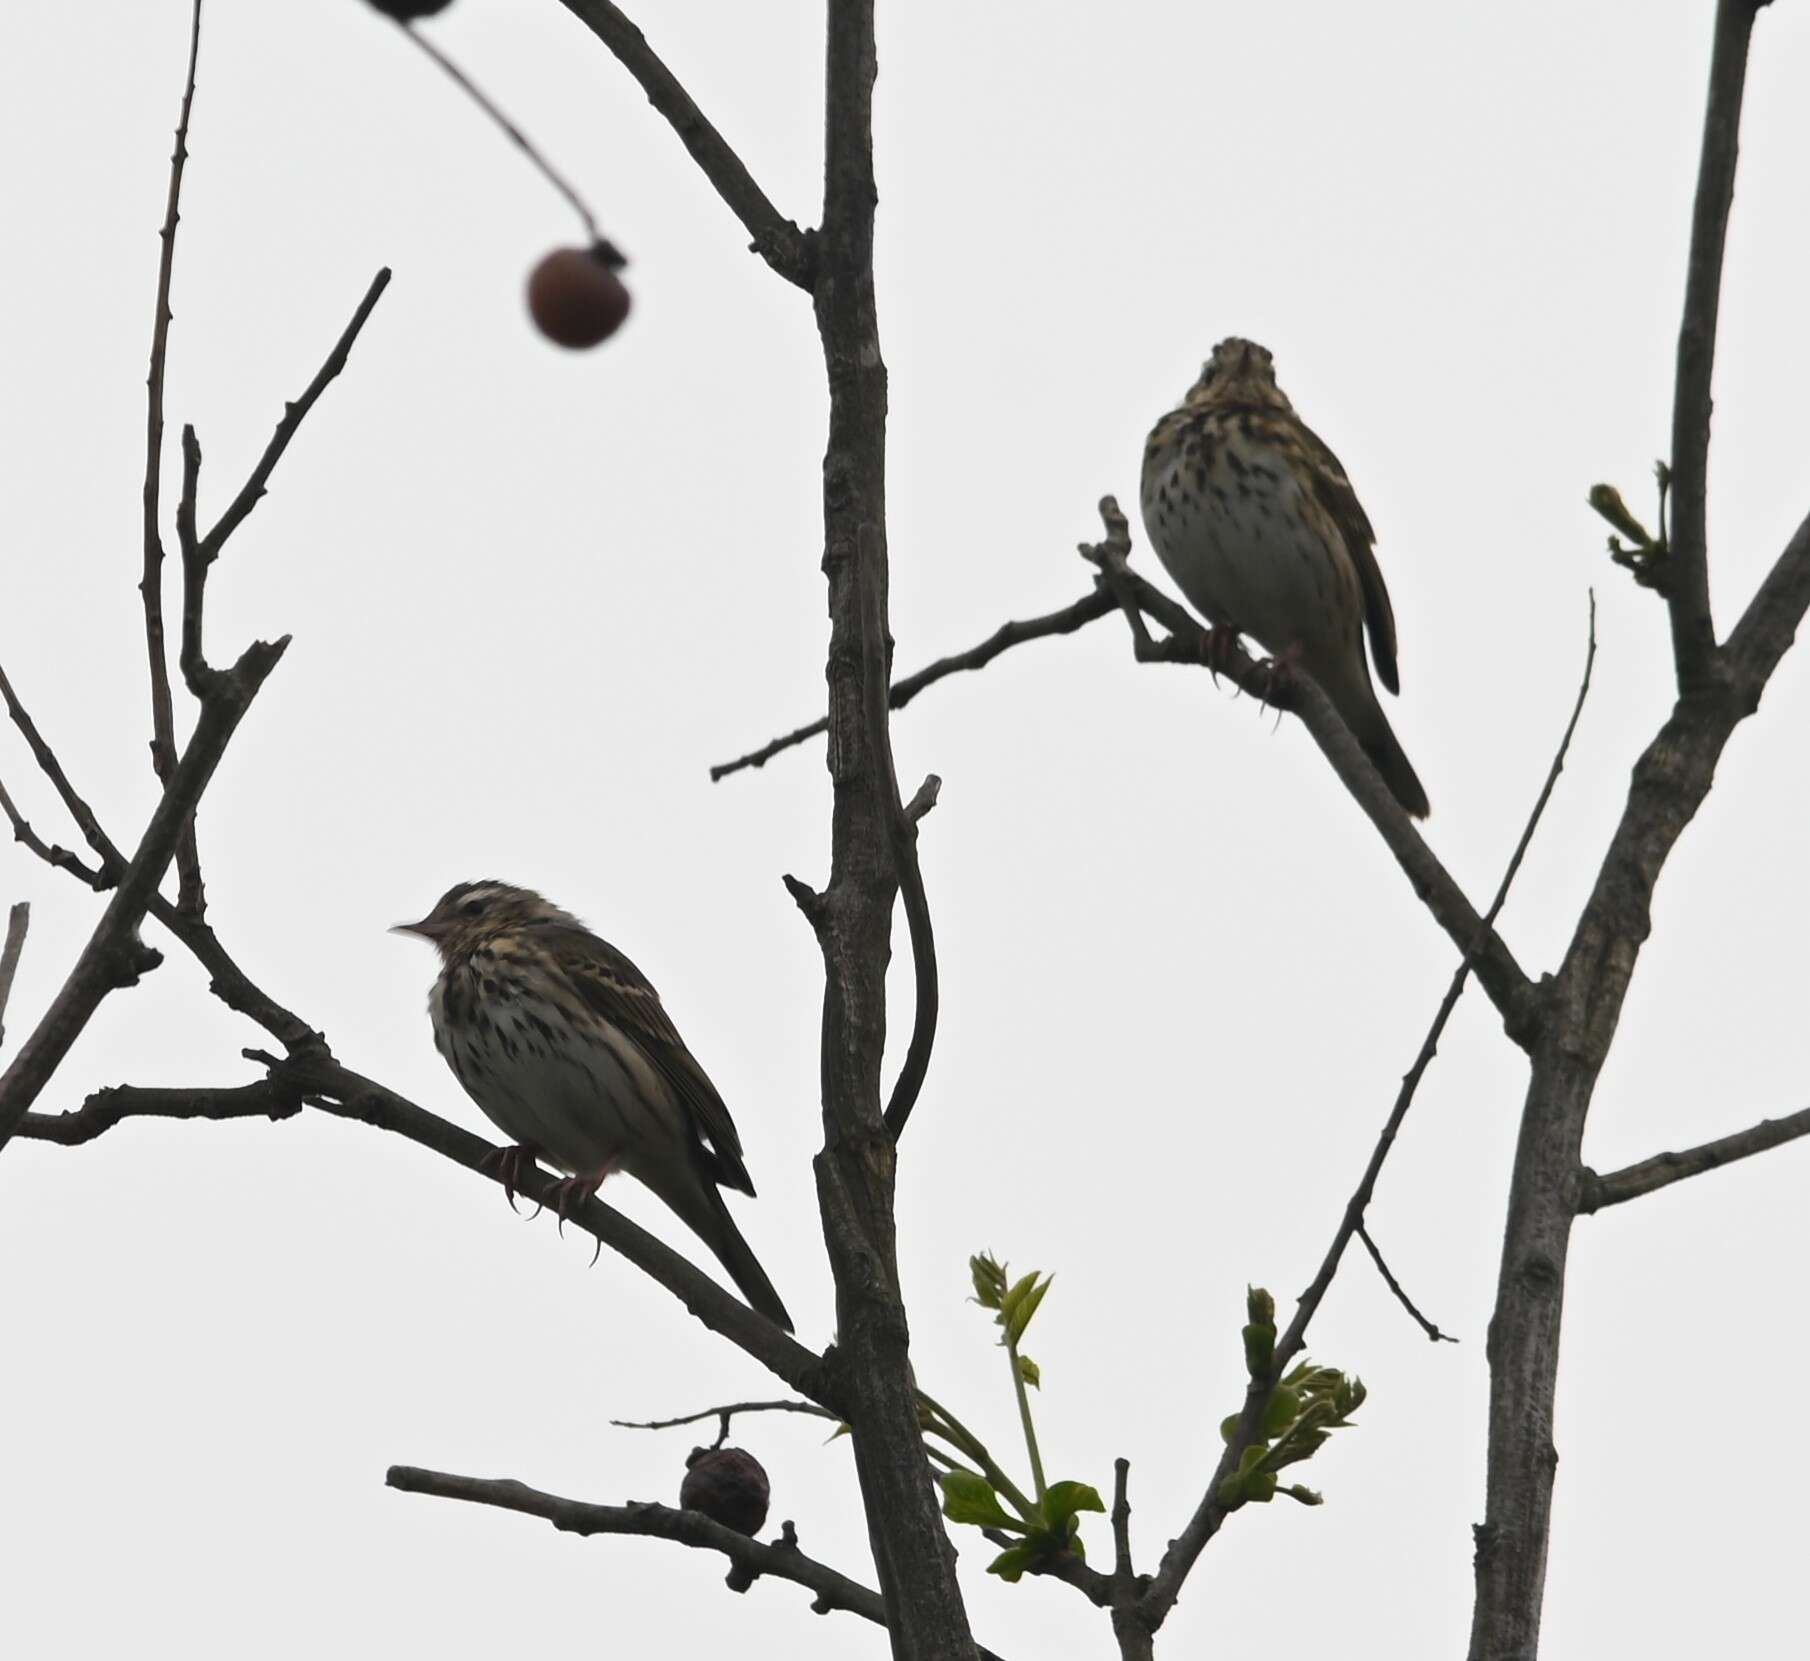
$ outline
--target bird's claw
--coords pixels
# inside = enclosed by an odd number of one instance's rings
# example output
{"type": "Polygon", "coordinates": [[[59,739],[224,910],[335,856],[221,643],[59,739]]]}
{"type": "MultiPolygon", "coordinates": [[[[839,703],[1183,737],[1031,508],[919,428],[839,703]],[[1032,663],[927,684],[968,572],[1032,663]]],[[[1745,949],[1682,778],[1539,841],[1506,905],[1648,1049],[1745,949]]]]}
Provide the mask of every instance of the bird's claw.
{"type": "MultiPolygon", "coordinates": [[[[518,1190],[522,1187],[524,1175],[536,1171],[536,1155],[534,1150],[521,1143],[491,1150],[480,1163],[480,1170],[501,1183],[512,1210],[520,1214],[515,1202],[518,1190]]],[[[535,1212],[530,1214],[529,1221],[539,1214],[544,1207],[537,1201],[535,1212]]]]}

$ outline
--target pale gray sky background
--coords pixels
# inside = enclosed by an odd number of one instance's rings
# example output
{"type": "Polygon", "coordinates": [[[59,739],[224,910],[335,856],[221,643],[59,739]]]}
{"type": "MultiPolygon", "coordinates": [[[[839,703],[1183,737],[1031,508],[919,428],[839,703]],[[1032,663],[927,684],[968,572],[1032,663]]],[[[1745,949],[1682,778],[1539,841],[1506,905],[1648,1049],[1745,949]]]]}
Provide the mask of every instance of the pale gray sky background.
{"type": "MultiPolygon", "coordinates": [[[[778,878],[825,873],[829,790],[817,747],[713,788],[704,770],[819,708],[825,626],[816,496],[825,399],[808,302],[773,277],[624,72],[556,4],[463,0],[430,28],[575,178],[633,260],[634,318],[605,350],[562,356],[528,328],[524,273],[576,230],[566,209],[439,75],[355,0],[209,0],[176,283],[169,417],[198,423],[217,510],[384,262],[396,281],[211,586],[212,648],[295,634],[207,798],[201,829],[216,923],[253,974],[324,1029],[346,1062],[484,1131],[430,1045],[426,948],[383,933],[459,878],[496,874],[545,889],[638,959],[736,1111],[761,1197],[738,1215],[812,1344],[829,1339],[832,1308],[808,1166],[817,1144],[818,957],[778,878]]],[[[892,379],[893,608],[902,669],[1082,593],[1099,494],[1134,501],[1142,436],[1228,332],[1271,345],[1285,390],[1346,463],[1378,530],[1403,642],[1396,726],[1434,800],[1430,842],[1478,899],[1497,879],[1574,697],[1591,582],[1600,596],[1598,691],[1503,928],[1530,969],[1554,963],[1671,682],[1662,608],[1608,564],[1584,491],[1609,478],[1642,513],[1664,448],[1711,4],[1061,5],[884,5],[878,109],[881,319],[892,379]]],[[[79,1151],[16,1143],[0,1159],[0,1540],[8,1653],[44,1658],[174,1649],[199,1657],[548,1649],[882,1655],[883,1635],[773,1582],[731,1597],[716,1559],[650,1541],[575,1541],[527,1519],[386,1492],[391,1461],[507,1476],[592,1499],[675,1498],[690,1433],[623,1433],[606,1423],[773,1392],[762,1373],[617,1260],[510,1216],[497,1192],[396,1138],[308,1115],[283,1125],[132,1124],[79,1151]]],[[[1135,1548],[1148,1567],[1196,1500],[1238,1394],[1244,1285],[1304,1286],[1443,989],[1454,955],[1304,736],[1188,673],[1139,669],[1105,623],[927,695],[895,724],[901,777],[947,779],[923,846],[943,970],[943,1036],[900,1163],[900,1250],[921,1380],[1009,1452],[1015,1431],[1007,1375],[964,1268],[976,1248],[1057,1273],[1031,1342],[1050,1473],[1109,1485],[1114,1455],[1132,1459],[1135,1548]]],[[[187,0],[9,8],[0,29],[0,205],[11,241],[0,320],[0,656],[117,839],[134,840],[154,799],[137,582],[145,352],[187,0]]],[[[1804,1308],[1810,1150],[1800,1145],[1579,1224],[1567,1316],[1547,1656],[1801,1650],[1804,1308]]],[[[1328,1504],[1241,1514],[1208,1552],[1164,1638],[1172,1652],[1456,1654],[1469,1626],[1471,1531],[1482,1510],[1485,1333],[1524,1066],[1476,996],[1463,1004],[1376,1199],[1373,1229],[1414,1294],[1462,1345],[1429,1347],[1359,1258],[1333,1288],[1310,1352],[1364,1376],[1372,1402],[1306,1474],[1328,1504]]],[[[1805,1103],[1809,672],[1790,659],[1670,866],[1585,1151],[1603,1169],[1805,1103]]],[[[1725,293],[1712,472],[1713,592],[1725,627],[1805,510],[1810,9],[1780,4],[1759,18],[1725,293]]],[[[808,222],[819,198],[821,6],[646,0],[636,18],[787,214],[808,222]]],[[[177,948],[162,971],[107,1004],[40,1106],[64,1110],[102,1083],[234,1083],[252,1042],[177,948]]],[[[742,1423],[806,1549],[871,1580],[848,1449],[805,1420],[742,1423]]],[[[1107,1624],[1061,1585],[997,1583],[971,1534],[962,1559],[978,1635],[1007,1656],[1110,1654],[1107,1624]]],[[[98,911],[92,895],[13,849],[0,854],[0,900],[30,899],[34,923],[8,1025],[16,1043],[60,983],[98,911]]],[[[14,734],[0,734],[0,768],[42,833],[76,843],[14,734]]],[[[690,1252],[659,1205],[624,1182],[607,1196],[690,1252]]]]}

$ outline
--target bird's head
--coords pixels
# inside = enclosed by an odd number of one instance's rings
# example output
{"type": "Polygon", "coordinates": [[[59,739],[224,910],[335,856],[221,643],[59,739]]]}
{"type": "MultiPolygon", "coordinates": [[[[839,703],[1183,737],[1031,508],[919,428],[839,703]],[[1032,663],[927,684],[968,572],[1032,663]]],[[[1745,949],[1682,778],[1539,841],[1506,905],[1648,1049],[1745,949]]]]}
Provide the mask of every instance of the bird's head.
{"type": "Polygon", "coordinates": [[[1205,400],[1220,403],[1272,408],[1282,411],[1292,410],[1288,400],[1276,385],[1272,353],[1260,344],[1231,336],[1216,345],[1189,395],[1189,402],[1205,400]]]}
{"type": "Polygon", "coordinates": [[[415,934],[432,942],[445,960],[461,955],[489,938],[504,931],[543,922],[573,924],[576,920],[535,892],[493,879],[454,884],[421,921],[395,925],[391,932],[415,934]]]}

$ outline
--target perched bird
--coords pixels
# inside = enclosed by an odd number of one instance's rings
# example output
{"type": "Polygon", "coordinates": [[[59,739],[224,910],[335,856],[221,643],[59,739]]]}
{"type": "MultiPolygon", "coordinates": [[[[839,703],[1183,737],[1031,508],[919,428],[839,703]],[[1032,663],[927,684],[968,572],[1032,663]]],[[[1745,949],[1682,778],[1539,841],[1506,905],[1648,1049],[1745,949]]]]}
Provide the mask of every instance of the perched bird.
{"type": "Polygon", "coordinates": [[[1304,669],[1328,696],[1404,810],[1415,818],[1428,815],[1428,798],[1388,723],[1372,685],[1362,638],[1366,625],[1377,676],[1392,694],[1398,691],[1395,626],[1390,600],[1373,553],[1374,532],[1337,457],[1301,420],[1275,381],[1271,352],[1252,342],[1230,337],[1219,344],[1181,406],[1160,419],[1146,441],[1141,490],[1142,515],[1152,546],[1189,601],[1213,625],[1250,636],[1282,663],[1304,669]]]}
{"type": "Polygon", "coordinates": [[[714,1253],[753,1308],[790,1332],[793,1322],[729,1213],[718,1186],[754,1195],[735,1125],[719,1094],[680,1037],[652,985],[628,958],[537,893],[492,880],[455,884],[421,921],[396,927],[433,942],[443,965],[428,1002],[437,1047],[471,1097],[514,1144],[499,1159],[508,1193],[536,1158],[570,1174],[555,1192],[560,1215],[619,1168],[648,1186],[714,1253]]]}

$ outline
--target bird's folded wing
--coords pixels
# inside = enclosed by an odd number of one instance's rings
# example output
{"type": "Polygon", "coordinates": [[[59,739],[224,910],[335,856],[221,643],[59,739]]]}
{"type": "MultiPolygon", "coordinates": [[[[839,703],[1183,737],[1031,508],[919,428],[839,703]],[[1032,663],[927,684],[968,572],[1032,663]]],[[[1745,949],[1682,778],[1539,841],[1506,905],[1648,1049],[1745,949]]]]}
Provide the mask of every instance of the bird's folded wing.
{"type": "Polygon", "coordinates": [[[557,956],[580,996],[593,1011],[636,1043],[667,1082],[717,1156],[718,1180],[751,1195],[755,1192],[744,1165],[739,1136],[728,1108],[683,1041],[647,977],[625,955],[584,929],[548,929],[546,933],[558,935],[557,956]]]}

